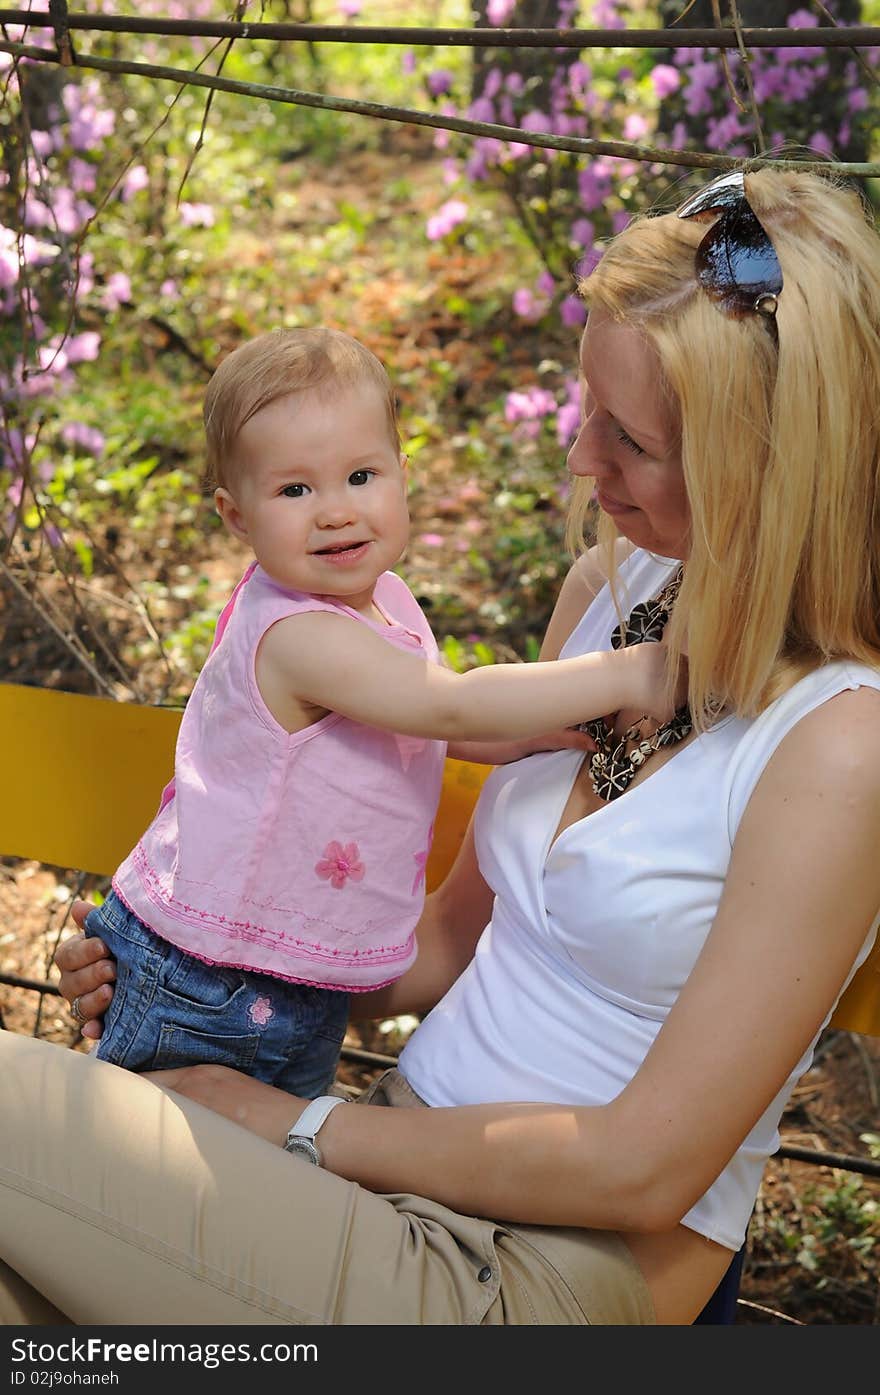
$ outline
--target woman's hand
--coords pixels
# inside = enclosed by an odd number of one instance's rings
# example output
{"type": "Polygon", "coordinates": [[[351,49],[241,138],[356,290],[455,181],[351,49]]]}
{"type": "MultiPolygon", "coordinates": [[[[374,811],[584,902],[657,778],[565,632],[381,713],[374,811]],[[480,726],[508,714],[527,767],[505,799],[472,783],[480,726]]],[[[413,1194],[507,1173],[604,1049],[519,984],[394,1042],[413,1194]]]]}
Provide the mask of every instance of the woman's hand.
{"type": "MultiPolygon", "coordinates": [[[[98,1040],[102,1033],[102,1019],[113,996],[113,983],[116,976],[115,963],[101,939],[78,936],[64,941],[56,951],[55,962],[61,972],[59,987],[62,996],[72,1005],[75,1000],[79,999],[79,1011],[86,1020],[82,1028],[82,1036],[91,1040],[98,1040]]],[[[93,907],[88,901],[76,900],[72,908],[72,919],[81,930],[93,907]]]]}
{"type": "Polygon", "coordinates": [[[309,1102],[227,1067],[213,1064],[204,1064],[143,1073],[143,1078],[207,1107],[272,1143],[282,1147],[290,1128],[309,1102]]]}

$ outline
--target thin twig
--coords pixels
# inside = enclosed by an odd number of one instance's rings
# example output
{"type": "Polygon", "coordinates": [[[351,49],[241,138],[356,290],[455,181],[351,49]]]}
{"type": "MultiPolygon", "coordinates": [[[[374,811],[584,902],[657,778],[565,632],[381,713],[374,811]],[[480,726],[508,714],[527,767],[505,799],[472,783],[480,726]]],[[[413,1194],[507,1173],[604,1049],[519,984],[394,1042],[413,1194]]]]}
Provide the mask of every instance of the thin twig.
{"type": "Polygon", "coordinates": [[[738,1306],[757,1312],[786,1324],[795,1325],[807,1325],[802,1321],[762,1304],[739,1297],[736,1302],[738,1306]]]}
{"type": "Polygon", "coordinates": [[[16,591],[37,613],[46,625],[57,637],[76,660],[90,675],[100,690],[109,696],[116,696],[109,684],[91,662],[76,637],[57,623],[49,612],[48,606],[40,604],[36,597],[20,582],[4,558],[0,557],[0,571],[16,591]]]}

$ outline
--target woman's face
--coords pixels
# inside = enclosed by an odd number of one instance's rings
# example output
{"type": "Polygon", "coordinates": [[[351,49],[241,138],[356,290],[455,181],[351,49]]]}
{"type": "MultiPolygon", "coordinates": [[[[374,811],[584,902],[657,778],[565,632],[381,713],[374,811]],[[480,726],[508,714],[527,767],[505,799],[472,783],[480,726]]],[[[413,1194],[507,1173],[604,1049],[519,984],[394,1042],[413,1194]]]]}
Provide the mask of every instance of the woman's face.
{"type": "Polygon", "coordinates": [[[683,558],[689,549],[690,514],[685,489],[677,427],[661,388],[659,363],[654,349],[636,329],[615,322],[601,311],[592,311],[583,336],[581,350],[583,389],[582,425],[568,455],[568,467],[573,475],[595,477],[597,503],[614,521],[620,533],[641,548],[663,556],[683,558]]]}

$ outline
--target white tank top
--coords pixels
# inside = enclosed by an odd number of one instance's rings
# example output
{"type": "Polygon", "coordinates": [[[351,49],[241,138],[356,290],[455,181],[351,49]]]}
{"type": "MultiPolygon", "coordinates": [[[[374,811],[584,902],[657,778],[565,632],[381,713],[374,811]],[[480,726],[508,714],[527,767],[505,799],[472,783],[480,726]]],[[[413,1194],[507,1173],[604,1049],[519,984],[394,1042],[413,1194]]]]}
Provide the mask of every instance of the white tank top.
{"type": "MultiPolygon", "coordinates": [[[[494,769],[482,791],[476,817],[476,845],[482,873],[495,894],[493,913],[470,966],[418,1029],[401,1056],[401,1069],[417,1093],[432,1106],[528,1100],[599,1106],[615,1097],[638,1070],[703,947],[719,903],[736,831],[750,794],[779,742],[803,716],[841,691],[866,685],[880,689],[880,674],[853,662],[832,662],[803,679],[753,721],[729,716],[677,752],[648,779],[564,831],[550,847],[582,758],[580,751],[549,752],[494,769]]],[[[767,1157],[778,1148],[778,1121],[794,1086],[812,1060],[815,1038],[794,1071],[717,1180],[684,1218],[685,1225],[735,1251],[742,1244],[767,1157]]],[[[621,567],[623,613],[661,588],[679,563],[636,551],[621,567]]],[[[563,657],[607,648],[618,618],[605,585],[563,647],[563,657]]],[[[877,935],[878,915],[846,982],[868,955],[877,935]]]]}

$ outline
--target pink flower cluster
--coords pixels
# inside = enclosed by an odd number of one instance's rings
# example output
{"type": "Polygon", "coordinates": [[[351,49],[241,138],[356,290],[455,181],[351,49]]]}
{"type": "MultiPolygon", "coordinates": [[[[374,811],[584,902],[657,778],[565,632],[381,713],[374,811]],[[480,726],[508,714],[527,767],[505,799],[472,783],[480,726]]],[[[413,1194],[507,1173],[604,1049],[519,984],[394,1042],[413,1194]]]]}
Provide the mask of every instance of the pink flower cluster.
{"type": "MultiPolygon", "coordinates": [[[[15,171],[15,188],[8,171],[0,169],[0,331],[5,320],[11,331],[0,336],[0,499],[6,502],[4,523],[11,526],[22,498],[24,477],[49,481],[56,462],[65,450],[100,455],[104,448],[103,432],[83,421],[69,420],[62,426],[62,400],[78,365],[97,359],[102,338],[97,330],[78,331],[70,313],[71,302],[104,317],[131,309],[136,298],[129,273],[116,265],[99,274],[83,239],[108,193],[126,206],[150,189],[150,173],[143,163],[130,163],[115,185],[120,156],[107,160],[113,141],[118,144],[117,117],[102,79],[62,69],[62,82],[58,99],[37,112],[32,106],[18,128],[27,155],[15,171]],[[23,427],[37,412],[44,422],[40,433],[23,427]],[[39,440],[38,460],[31,458],[39,440]]],[[[216,17],[215,0],[197,0],[176,4],[161,0],[143,0],[138,9],[144,13],[191,19],[216,17]]],[[[216,217],[213,205],[184,201],[177,212],[180,229],[212,227],[216,217]]],[[[19,77],[8,55],[0,55],[6,109],[14,116],[22,104],[19,77]]],[[[52,35],[18,26],[6,29],[9,38],[52,48],[52,35]]],[[[180,293],[176,280],[167,276],[157,290],[162,300],[171,303],[180,293]]],[[[101,0],[98,9],[114,14],[113,0],[101,0]]],[[[33,62],[21,60],[24,81],[33,62]]],[[[46,11],[46,0],[36,0],[34,11],[46,11]]]]}

